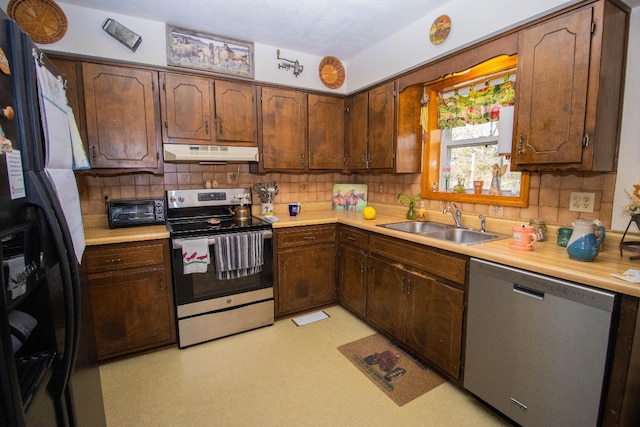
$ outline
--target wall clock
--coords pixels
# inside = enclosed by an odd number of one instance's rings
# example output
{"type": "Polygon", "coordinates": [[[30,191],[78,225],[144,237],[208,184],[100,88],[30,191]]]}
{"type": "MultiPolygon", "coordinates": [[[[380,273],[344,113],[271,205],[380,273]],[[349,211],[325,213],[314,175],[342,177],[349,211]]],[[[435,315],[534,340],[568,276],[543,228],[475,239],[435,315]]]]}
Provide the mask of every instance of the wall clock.
{"type": "Polygon", "coordinates": [[[437,45],[445,41],[449,34],[451,27],[451,19],[446,15],[441,15],[434,21],[430,29],[429,37],[432,44],[437,45]]]}
{"type": "Polygon", "coordinates": [[[319,67],[319,75],[320,79],[325,86],[332,89],[340,88],[343,84],[346,77],[346,73],[342,63],[339,59],[333,56],[327,56],[321,60],[319,67]]]}
{"type": "Polygon", "coordinates": [[[61,39],[66,33],[68,24],[67,19],[62,9],[53,0],[10,0],[7,6],[7,13],[12,19],[16,21],[25,32],[29,34],[34,42],[42,44],[46,44],[53,43],[61,39]]]}

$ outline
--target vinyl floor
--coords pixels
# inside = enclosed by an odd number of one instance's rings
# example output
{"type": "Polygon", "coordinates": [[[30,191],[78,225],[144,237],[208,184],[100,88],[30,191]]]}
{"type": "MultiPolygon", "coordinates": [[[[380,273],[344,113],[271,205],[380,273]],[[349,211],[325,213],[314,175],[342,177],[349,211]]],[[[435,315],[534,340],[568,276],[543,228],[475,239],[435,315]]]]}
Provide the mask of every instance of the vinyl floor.
{"type": "Polygon", "coordinates": [[[328,426],[407,426],[488,427],[509,425],[461,389],[446,382],[400,408],[360,372],[337,350],[338,346],[372,334],[374,330],[341,306],[333,306],[324,310],[330,318],[297,327],[290,318],[276,321],[274,325],[183,349],[171,348],[104,364],[100,368],[107,423],[108,427],[169,426],[263,426],[267,427],[328,426]]]}

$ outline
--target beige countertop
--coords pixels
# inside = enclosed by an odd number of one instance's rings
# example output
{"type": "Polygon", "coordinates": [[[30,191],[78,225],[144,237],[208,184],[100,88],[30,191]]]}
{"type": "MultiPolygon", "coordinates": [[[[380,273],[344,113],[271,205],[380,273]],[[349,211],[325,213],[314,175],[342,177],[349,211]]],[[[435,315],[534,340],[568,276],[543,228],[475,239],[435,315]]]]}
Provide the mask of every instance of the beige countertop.
{"type": "Polygon", "coordinates": [[[165,225],[142,226],[126,228],[109,229],[106,215],[84,215],[83,218],[85,238],[85,242],[87,246],[93,246],[106,244],[121,243],[169,238],[169,233],[165,225]]]}
{"type": "MultiPolygon", "coordinates": [[[[361,211],[332,211],[329,202],[304,203],[301,213],[297,216],[289,217],[287,205],[276,205],[274,214],[280,219],[272,225],[274,229],[286,227],[339,223],[455,252],[563,279],[633,296],[640,297],[640,285],[624,281],[611,276],[612,273],[622,273],[629,269],[640,269],[640,260],[631,261],[628,256],[635,254],[627,251],[621,258],[618,246],[621,237],[619,233],[607,232],[604,249],[593,262],[583,262],[570,259],[565,248],[556,245],[556,227],[548,227],[547,240],[536,243],[534,251],[516,251],[509,248],[510,238],[468,246],[398,231],[378,226],[380,224],[405,221],[406,207],[371,204],[377,209],[376,219],[370,220],[364,219],[361,211]]],[[[87,246],[168,238],[169,234],[164,226],[146,226],[109,230],[105,215],[83,216],[85,224],[85,238],[87,246]]],[[[486,231],[511,235],[511,225],[518,222],[487,218],[486,231]]],[[[428,220],[442,223],[453,224],[452,216],[429,210],[428,220]]],[[[479,220],[476,215],[467,215],[463,214],[462,224],[466,227],[479,228],[479,220]]]]}

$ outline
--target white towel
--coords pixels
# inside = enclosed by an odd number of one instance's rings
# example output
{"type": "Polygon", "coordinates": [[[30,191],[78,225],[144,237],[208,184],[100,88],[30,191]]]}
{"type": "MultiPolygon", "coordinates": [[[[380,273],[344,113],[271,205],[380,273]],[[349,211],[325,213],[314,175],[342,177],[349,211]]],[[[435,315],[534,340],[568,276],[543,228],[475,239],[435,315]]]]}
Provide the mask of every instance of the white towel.
{"type": "Polygon", "coordinates": [[[183,274],[202,273],[206,272],[210,263],[208,239],[204,238],[205,239],[196,239],[183,241],[182,244],[183,274]]]}

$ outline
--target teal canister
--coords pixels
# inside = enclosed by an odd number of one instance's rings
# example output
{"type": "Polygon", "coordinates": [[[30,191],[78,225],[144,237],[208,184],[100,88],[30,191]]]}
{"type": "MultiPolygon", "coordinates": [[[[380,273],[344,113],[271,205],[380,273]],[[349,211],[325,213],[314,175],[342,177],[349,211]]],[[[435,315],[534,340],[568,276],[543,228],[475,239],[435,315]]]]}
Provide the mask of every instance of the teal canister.
{"type": "Polygon", "coordinates": [[[568,255],[572,259],[583,261],[594,261],[598,254],[599,250],[605,239],[605,227],[596,224],[596,221],[588,219],[577,219],[573,224],[573,231],[568,243],[567,248],[568,255]],[[599,238],[596,237],[596,227],[599,232],[599,238]]]}
{"type": "Polygon", "coordinates": [[[566,227],[562,227],[557,229],[557,245],[562,247],[566,247],[570,238],[572,234],[572,228],[566,227]]]}

